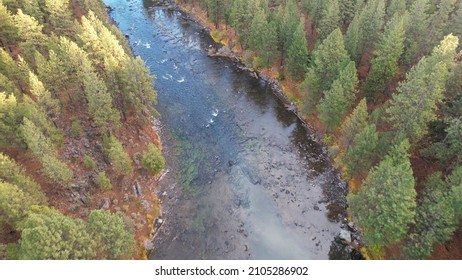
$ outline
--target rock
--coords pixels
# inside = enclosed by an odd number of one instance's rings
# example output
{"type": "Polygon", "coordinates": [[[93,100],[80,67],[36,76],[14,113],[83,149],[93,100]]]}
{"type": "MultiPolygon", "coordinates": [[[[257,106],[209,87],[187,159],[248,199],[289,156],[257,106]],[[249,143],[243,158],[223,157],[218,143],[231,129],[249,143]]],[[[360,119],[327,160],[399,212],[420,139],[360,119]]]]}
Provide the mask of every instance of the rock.
{"type": "Polygon", "coordinates": [[[138,181],[135,181],[134,185],[132,187],[133,191],[135,196],[140,196],[142,193],[142,188],[138,181]]]}
{"type": "Polygon", "coordinates": [[[153,250],[154,248],[154,243],[152,241],[146,240],[145,239],[144,244],[145,249],[149,251],[149,250],[153,250]]]}
{"type": "Polygon", "coordinates": [[[349,231],[345,230],[342,229],[339,234],[339,238],[343,241],[348,242],[346,243],[351,243],[352,239],[351,241],[351,233],[349,231]]]}
{"type": "Polygon", "coordinates": [[[87,209],[82,210],[80,213],[80,215],[83,219],[83,217],[87,217],[89,214],[89,210],[87,209]]]}
{"type": "Polygon", "coordinates": [[[117,199],[113,199],[112,204],[114,205],[118,205],[119,201],[117,199]]]}
{"type": "Polygon", "coordinates": [[[318,205],[315,205],[313,208],[314,210],[319,211],[320,209],[318,205]]]}
{"type": "Polygon", "coordinates": [[[117,212],[120,212],[121,210],[121,208],[117,206],[115,208],[114,206],[114,210],[117,212]]]}
{"type": "Polygon", "coordinates": [[[79,210],[80,206],[76,205],[73,205],[69,207],[69,211],[73,212],[77,212],[79,210]]]}
{"type": "Polygon", "coordinates": [[[106,210],[110,208],[111,202],[112,201],[108,198],[104,198],[102,201],[101,206],[100,204],[100,209],[106,209],[106,210]]]}
{"type": "Polygon", "coordinates": [[[131,217],[132,219],[136,219],[137,218],[137,214],[135,213],[131,213],[131,217]]]}
{"type": "Polygon", "coordinates": [[[356,231],[356,229],[353,222],[350,221],[348,224],[348,226],[351,230],[356,231]]]}

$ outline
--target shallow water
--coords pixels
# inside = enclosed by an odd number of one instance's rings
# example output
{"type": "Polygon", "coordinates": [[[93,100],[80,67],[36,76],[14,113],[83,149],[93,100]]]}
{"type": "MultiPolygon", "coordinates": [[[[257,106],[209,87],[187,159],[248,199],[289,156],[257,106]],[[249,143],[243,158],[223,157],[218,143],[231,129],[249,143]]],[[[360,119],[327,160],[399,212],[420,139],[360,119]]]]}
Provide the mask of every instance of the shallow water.
{"type": "Polygon", "coordinates": [[[346,187],[332,168],[321,145],[315,142],[293,113],[287,111],[265,83],[240,70],[228,59],[207,56],[206,48],[215,44],[203,29],[182,13],[159,7],[149,0],[105,0],[106,4],[114,8],[111,15],[123,33],[127,35],[135,54],[141,56],[157,78],[155,82],[159,104],[156,108],[161,114],[163,145],[169,171],[160,182],[159,195],[163,203],[163,216],[165,223],[155,241],[155,251],[151,259],[312,259],[349,258],[343,246],[334,240],[340,229],[340,223],[345,216],[345,199],[346,187]]]}

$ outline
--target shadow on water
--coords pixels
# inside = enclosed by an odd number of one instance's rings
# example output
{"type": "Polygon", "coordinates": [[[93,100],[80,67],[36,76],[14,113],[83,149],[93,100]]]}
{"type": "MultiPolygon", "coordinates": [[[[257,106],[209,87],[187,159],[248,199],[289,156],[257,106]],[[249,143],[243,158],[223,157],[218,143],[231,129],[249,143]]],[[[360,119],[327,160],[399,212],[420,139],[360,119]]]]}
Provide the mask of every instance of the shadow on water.
{"type": "Polygon", "coordinates": [[[111,15],[124,34],[128,35],[135,54],[141,56],[157,78],[155,84],[159,102],[157,109],[161,114],[163,146],[169,172],[160,182],[158,193],[163,203],[164,225],[156,238],[153,259],[321,259],[334,258],[349,259],[350,253],[334,239],[340,230],[340,224],[345,215],[345,187],[332,168],[322,146],[311,137],[294,114],[286,110],[263,81],[257,80],[226,59],[207,56],[206,48],[214,43],[202,28],[182,13],[155,6],[156,1],[130,0],[105,0],[106,4],[114,8],[111,15]]]}

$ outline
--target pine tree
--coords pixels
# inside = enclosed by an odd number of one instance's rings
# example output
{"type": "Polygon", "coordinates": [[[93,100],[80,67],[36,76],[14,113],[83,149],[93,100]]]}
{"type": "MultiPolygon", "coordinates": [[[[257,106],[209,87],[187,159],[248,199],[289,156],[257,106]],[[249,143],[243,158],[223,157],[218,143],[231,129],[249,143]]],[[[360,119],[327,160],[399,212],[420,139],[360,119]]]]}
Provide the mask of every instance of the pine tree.
{"type": "Polygon", "coordinates": [[[307,66],[308,58],[307,42],[306,40],[304,28],[304,21],[303,18],[294,33],[291,44],[288,49],[287,54],[286,69],[290,77],[296,80],[302,79],[305,75],[307,66]]]}
{"type": "Polygon", "coordinates": [[[339,78],[334,81],[330,90],[326,92],[318,105],[318,110],[320,113],[320,119],[327,127],[331,131],[336,130],[342,120],[344,115],[350,110],[351,106],[355,99],[356,88],[358,83],[355,64],[355,63],[351,61],[339,74],[339,78]]]}
{"type": "Polygon", "coordinates": [[[407,0],[390,0],[386,10],[387,19],[390,20],[395,16],[399,15],[403,15],[406,11],[406,5],[407,0]]]}
{"type": "Polygon", "coordinates": [[[339,1],[337,0],[329,0],[326,4],[326,5],[323,12],[322,17],[319,23],[318,31],[319,37],[317,37],[321,40],[325,39],[329,34],[337,28],[339,27],[339,24],[341,19],[341,15],[339,7],[339,1]]]}
{"type": "Polygon", "coordinates": [[[356,2],[360,2],[359,1],[353,0],[339,0],[339,7],[341,14],[342,21],[344,25],[349,24],[352,20],[355,14],[356,8],[356,2]]]}
{"type": "Polygon", "coordinates": [[[162,155],[161,151],[158,147],[153,144],[148,144],[147,151],[143,154],[142,158],[142,162],[144,166],[145,167],[154,174],[158,174],[159,173],[164,169],[165,165],[165,160],[162,155]]]}
{"type": "Polygon", "coordinates": [[[369,124],[364,127],[354,138],[353,145],[349,147],[343,159],[343,163],[345,166],[350,177],[354,177],[362,172],[366,173],[374,163],[376,156],[376,150],[378,143],[378,133],[375,124],[369,124]]]}
{"type": "Polygon", "coordinates": [[[366,6],[358,13],[356,15],[349,27],[345,36],[345,42],[352,59],[358,63],[364,53],[374,47],[379,38],[384,21],[385,11],[384,0],[373,0],[367,2],[366,6]]]}
{"type": "Polygon", "coordinates": [[[371,100],[378,99],[379,94],[384,90],[387,84],[398,72],[398,63],[404,49],[405,29],[405,21],[404,17],[398,16],[393,18],[387,27],[382,37],[381,42],[374,53],[375,57],[371,61],[372,66],[365,83],[364,90],[366,96],[371,100]]]}
{"type": "Polygon", "coordinates": [[[4,181],[16,186],[33,199],[35,205],[46,204],[47,200],[46,196],[41,190],[40,186],[36,182],[26,175],[25,170],[14,161],[4,154],[0,153],[0,181],[4,181]]]}
{"type": "Polygon", "coordinates": [[[12,226],[18,230],[23,219],[27,216],[27,213],[32,206],[33,205],[38,202],[34,201],[34,199],[15,185],[1,181],[0,182],[0,222],[8,224],[12,226]]]}
{"type": "Polygon", "coordinates": [[[14,95],[1,92],[0,93],[0,146],[6,147],[10,145],[16,144],[19,142],[20,136],[18,130],[20,125],[22,121],[22,116],[19,111],[19,107],[16,99],[14,95]]]}
{"type": "Polygon", "coordinates": [[[416,192],[414,188],[414,179],[407,151],[409,148],[409,143],[406,141],[394,147],[388,156],[370,171],[361,188],[358,194],[349,194],[348,201],[353,219],[362,229],[364,241],[371,246],[389,246],[397,243],[405,237],[410,225],[414,220],[416,204],[416,192]]]}
{"type": "Polygon", "coordinates": [[[88,111],[93,120],[103,133],[109,130],[117,129],[121,123],[119,123],[120,117],[119,112],[113,108],[112,99],[111,95],[108,92],[105,84],[92,69],[91,65],[84,65],[84,68],[81,73],[84,87],[88,102],[88,111]]]}
{"type": "Polygon", "coordinates": [[[130,157],[125,151],[121,143],[115,136],[111,135],[108,139],[106,147],[106,151],[109,159],[115,170],[119,173],[123,175],[128,175],[133,172],[133,168],[130,157]]]}
{"type": "Polygon", "coordinates": [[[21,93],[14,82],[12,82],[9,78],[4,75],[0,73],[0,92],[7,92],[12,94],[16,97],[19,98],[21,97],[21,93]]]}
{"type": "Polygon", "coordinates": [[[260,50],[263,46],[263,45],[265,34],[267,22],[266,16],[263,11],[264,10],[258,10],[255,15],[252,22],[249,37],[249,48],[254,51],[256,51],[260,50]]]}
{"type": "Polygon", "coordinates": [[[326,4],[326,1],[322,0],[303,0],[302,3],[302,7],[304,11],[308,13],[311,19],[311,26],[314,27],[318,25],[318,21],[319,21],[321,17],[326,4]]]}
{"type": "Polygon", "coordinates": [[[424,55],[432,49],[439,41],[443,39],[444,33],[446,29],[449,24],[449,18],[451,14],[455,9],[457,0],[441,0],[437,7],[438,9],[431,17],[430,22],[429,29],[426,34],[423,49],[424,55]]]}
{"type": "Polygon", "coordinates": [[[20,129],[25,142],[32,153],[34,155],[41,160],[45,174],[55,183],[65,186],[71,182],[73,177],[73,172],[64,163],[57,159],[53,144],[51,142],[30,120],[25,117],[20,129]]]}
{"type": "Polygon", "coordinates": [[[435,48],[431,56],[422,58],[417,65],[410,70],[406,77],[406,81],[400,84],[397,90],[398,94],[394,95],[391,105],[387,110],[390,123],[398,134],[402,134],[408,137],[411,142],[419,140],[427,131],[427,127],[428,123],[436,118],[436,112],[437,106],[443,98],[444,86],[449,75],[449,69],[458,44],[458,38],[452,35],[447,35],[439,46],[435,48]]]}
{"type": "Polygon", "coordinates": [[[404,57],[406,62],[410,64],[414,62],[414,60],[422,56],[422,48],[424,44],[425,37],[427,36],[428,31],[430,22],[430,18],[427,12],[429,8],[429,0],[415,0],[410,9],[410,14],[409,18],[408,27],[406,31],[405,46],[405,53],[404,57]]]}
{"type": "Polygon", "coordinates": [[[133,254],[135,246],[134,232],[130,232],[125,223],[122,214],[111,213],[105,210],[93,210],[89,216],[88,225],[89,232],[99,245],[98,247],[101,248],[106,259],[129,259],[133,254]]]}
{"type": "Polygon", "coordinates": [[[341,31],[337,28],[314,50],[313,55],[313,60],[315,71],[319,77],[321,82],[321,89],[325,90],[329,88],[332,83],[343,68],[348,62],[348,55],[343,43],[343,37],[341,31]]]}
{"type": "Polygon", "coordinates": [[[43,84],[33,72],[29,71],[29,78],[30,90],[33,94],[37,100],[41,107],[48,115],[51,119],[55,119],[60,113],[61,108],[58,100],[53,98],[48,90],[46,90],[43,84]]]}
{"type": "Polygon", "coordinates": [[[297,10],[297,6],[295,0],[288,0],[284,8],[283,19],[280,37],[281,37],[283,56],[287,59],[289,55],[289,49],[293,44],[293,40],[300,40],[300,38],[295,38],[295,34],[301,32],[296,30],[299,28],[300,22],[300,17],[297,10]]]}
{"type": "Polygon", "coordinates": [[[353,111],[343,123],[340,130],[341,132],[341,144],[345,151],[351,146],[356,135],[363,131],[367,124],[369,115],[368,116],[366,99],[363,98],[356,107],[353,111]]]}
{"type": "Polygon", "coordinates": [[[96,244],[93,237],[89,234],[86,228],[86,224],[81,220],[68,217],[54,210],[43,211],[42,209],[41,213],[31,213],[24,222],[24,227],[19,244],[19,258],[27,260],[49,260],[92,259],[96,257],[96,244]]]}
{"type": "Polygon", "coordinates": [[[456,195],[454,191],[453,187],[459,187],[462,182],[451,182],[457,173],[462,171],[459,169],[444,182],[441,178],[441,173],[438,172],[428,177],[426,181],[422,197],[419,201],[417,210],[415,231],[410,235],[410,239],[404,247],[404,255],[406,259],[426,259],[431,255],[434,245],[438,243],[443,243],[450,240],[457,228],[460,218],[457,214],[454,203],[456,195]]]}
{"type": "Polygon", "coordinates": [[[18,34],[22,41],[19,45],[22,51],[22,54],[26,57],[31,58],[33,57],[33,53],[36,48],[40,50],[45,46],[47,42],[47,38],[42,31],[43,27],[35,18],[23,13],[20,8],[17,13],[13,17],[14,23],[18,30],[18,34]]]}
{"type": "Polygon", "coordinates": [[[24,83],[25,85],[26,80],[23,74],[16,63],[10,55],[6,51],[1,48],[0,49],[0,73],[1,73],[7,77],[10,81],[14,82],[19,89],[22,90],[24,83]]]}
{"type": "Polygon", "coordinates": [[[18,32],[17,28],[14,24],[12,15],[11,14],[3,4],[1,0],[0,2],[0,45],[2,46],[6,46],[16,41],[17,39],[16,37],[18,32]]]}
{"type": "Polygon", "coordinates": [[[210,20],[214,23],[216,28],[218,28],[218,25],[220,21],[224,19],[224,1],[222,0],[206,0],[208,16],[210,20]]]}
{"type": "Polygon", "coordinates": [[[54,0],[44,0],[44,7],[47,13],[48,13],[47,17],[48,23],[57,34],[64,35],[62,34],[70,35],[73,24],[71,12],[69,8],[70,0],[62,0],[58,1],[54,0]]]}

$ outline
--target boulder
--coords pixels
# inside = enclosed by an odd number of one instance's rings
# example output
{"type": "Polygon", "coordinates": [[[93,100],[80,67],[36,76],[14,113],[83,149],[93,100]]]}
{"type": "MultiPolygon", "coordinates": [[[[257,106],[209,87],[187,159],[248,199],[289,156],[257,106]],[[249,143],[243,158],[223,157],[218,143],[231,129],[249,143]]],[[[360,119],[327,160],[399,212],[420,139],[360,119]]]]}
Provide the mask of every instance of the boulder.
{"type": "Polygon", "coordinates": [[[339,234],[339,238],[343,241],[348,242],[346,243],[351,243],[352,239],[351,238],[351,233],[349,231],[342,229],[339,234]]]}

